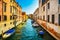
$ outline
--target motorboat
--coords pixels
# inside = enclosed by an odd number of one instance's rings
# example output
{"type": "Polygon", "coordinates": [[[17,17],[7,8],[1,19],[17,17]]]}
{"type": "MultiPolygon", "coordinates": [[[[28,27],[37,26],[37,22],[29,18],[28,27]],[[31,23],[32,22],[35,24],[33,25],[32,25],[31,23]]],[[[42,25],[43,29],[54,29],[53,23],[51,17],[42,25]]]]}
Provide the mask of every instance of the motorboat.
{"type": "Polygon", "coordinates": [[[35,22],[31,25],[36,28],[37,27],[39,27],[39,25],[35,22]]]}
{"type": "Polygon", "coordinates": [[[32,25],[35,21],[33,20],[31,21],[32,25]]]}
{"type": "Polygon", "coordinates": [[[42,31],[39,31],[39,34],[42,35],[44,34],[44,31],[40,30],[42,31]]]}
{"type": "Polygon", "coordinates": [[[44,36],[44,32],[45,31],[41,30],[38,32],[38,36],[44,37],[42,36],[44,36]]]}
{"type": "Polygon", "coordinates": [[[13,29],[12,29],[8,30],[8,31],[4,33],[3,38],[7,38],[15,33],[15,30],[13,29]]]}

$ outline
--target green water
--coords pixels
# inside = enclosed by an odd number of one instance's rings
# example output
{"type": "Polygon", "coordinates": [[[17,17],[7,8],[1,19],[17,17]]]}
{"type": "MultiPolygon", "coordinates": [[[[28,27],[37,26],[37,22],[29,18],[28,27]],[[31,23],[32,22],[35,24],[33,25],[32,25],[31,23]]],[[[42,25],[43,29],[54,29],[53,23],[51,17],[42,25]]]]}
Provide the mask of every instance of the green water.
{"type": "Polygon", "coordinates": [[[23,28],[19,29],[21,28],[18,28],[14,29],[19,31],[17,32],[8,38],[4,40],[56,40],[50,35],[48,34],[50,33],[48,33],[44,30],[45,33],[43,39],[40,35],[39,37],[38,34],[37,30],[41,29],[43,27],[33,28],[32,25],[31,20],[29,18],[24,25],[23,28]]]}

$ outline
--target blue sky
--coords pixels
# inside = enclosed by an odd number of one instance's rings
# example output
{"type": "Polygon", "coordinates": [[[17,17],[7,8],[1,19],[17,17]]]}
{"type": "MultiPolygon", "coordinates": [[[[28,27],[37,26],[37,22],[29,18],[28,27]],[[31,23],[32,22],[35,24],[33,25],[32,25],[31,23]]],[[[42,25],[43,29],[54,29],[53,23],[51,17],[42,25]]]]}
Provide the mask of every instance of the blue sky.
{"type": "Polygon", "coordinates": [[[22,11],[26,12],[28,14],[32,14],[38,7],[38,0],[17,0],[15,1],[19,3],[20,6],[21,4],[22,10],[22,11]]]}

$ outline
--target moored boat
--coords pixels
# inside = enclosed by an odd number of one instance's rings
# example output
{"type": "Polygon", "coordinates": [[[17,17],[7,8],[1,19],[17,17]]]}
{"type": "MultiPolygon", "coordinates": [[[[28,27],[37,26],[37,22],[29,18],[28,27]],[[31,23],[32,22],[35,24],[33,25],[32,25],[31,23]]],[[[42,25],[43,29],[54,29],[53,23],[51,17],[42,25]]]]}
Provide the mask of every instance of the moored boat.
{"type": "Polygon", "coordinates": [[[31,25],[36,28],[37,27],[39,27],[39,25],[35,22],[31,25]]]}
{"type": "Polygon", "coordinates": [[[13,29],[12,29],[8,30],[8,31],[4,33],[3,38],[7,38],[15,33],[15,30],[13,29]]]}
{"type": "Polygon", "coordinates": [[[42,30],[41,29],[38,33],[38,37],[40,35],[42,38],[44,35],[44,31],[42,30]]]}

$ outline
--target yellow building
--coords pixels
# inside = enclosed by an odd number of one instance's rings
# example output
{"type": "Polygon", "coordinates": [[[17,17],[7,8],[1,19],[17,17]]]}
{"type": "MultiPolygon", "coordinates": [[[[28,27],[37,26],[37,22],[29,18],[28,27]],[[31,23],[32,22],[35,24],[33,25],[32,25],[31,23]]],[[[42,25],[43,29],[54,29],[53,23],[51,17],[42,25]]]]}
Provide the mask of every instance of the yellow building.
{"type": "Polygon", "coordinates": [[[20,23],[19,21],[23,21],[21,20],[22,16],[21,18],[22,13],[22,9],[18,4],[18,2],[17,4],[15,0],[3,0],[1,1],[2,3],[2,7],[4,7],[0,10],[4,10],[2,12],[2,22],[0,22],[0,34],[1,34],[3,30],[3,33],[10,29],[14,27],[14,21],[16,21],[18,25],[18,21],[20,23]]]}
{"type": "Polygon", "coordinates": [[[26,12],[22,12],[22,16],[23,20],[21,21],[26,21],[26,12]]]}

